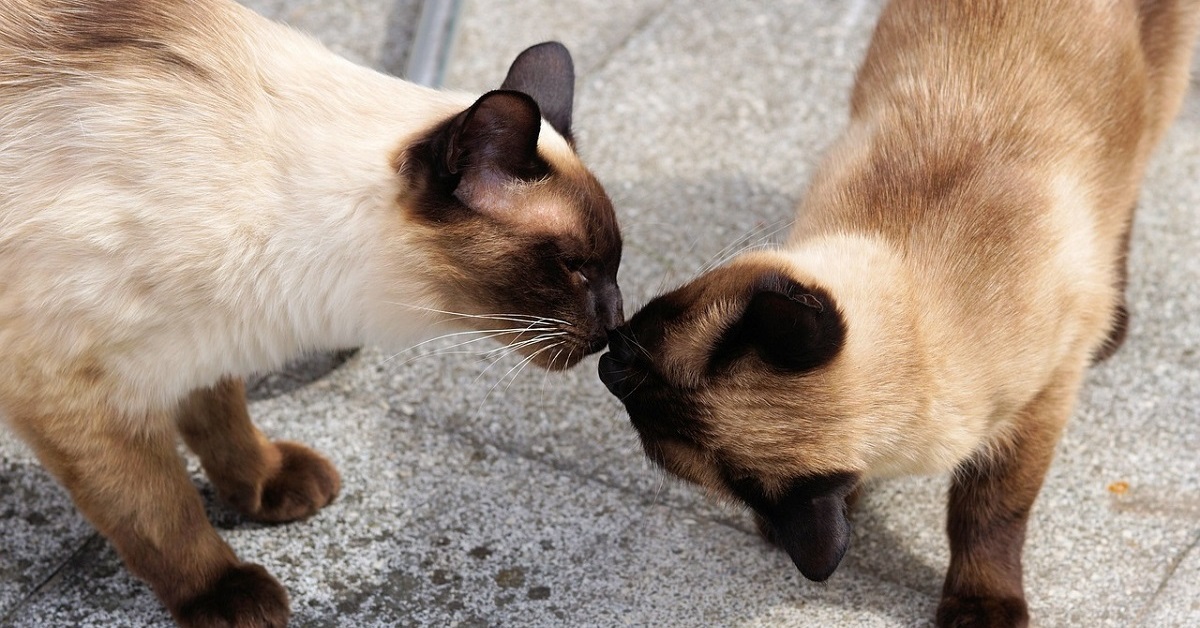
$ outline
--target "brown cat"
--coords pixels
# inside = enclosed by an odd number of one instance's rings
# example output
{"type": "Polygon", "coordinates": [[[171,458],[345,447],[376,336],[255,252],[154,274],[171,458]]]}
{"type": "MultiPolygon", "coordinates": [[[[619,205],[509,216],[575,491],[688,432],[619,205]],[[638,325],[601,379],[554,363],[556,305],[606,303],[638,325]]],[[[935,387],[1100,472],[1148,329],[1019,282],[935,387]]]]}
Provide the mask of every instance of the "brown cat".
{"type": "Polygon", "coordinates": [[[404,346],[448,326],[494,336],[545,368],[565,369],[606,344],[606,331],[623,320],[616,276],[622,244],[613,209],[602,188],[575,155],[570,133],[574,77],[570,55],[559,43],[537,45],[518,56],[500,90],[479,97],[434,91],[352,65],[310,39],[225,0],[6,0],[0,4],[0,413],[68,490],[83,514],[112,542],[131,571],[149,584],[179,623],[190,626],[280,626],[290,617],[286,592],[261,566],[241,562],[211,526],[175,448],[181,434],[222,496],[252,520],[279,522],[309,517],[336,497],[340,476],[326,459],[300,444],[268,441],[248,418],[242,376],[278,367],[302,352],[374,343],[404,346]]]}
{"type": "Polygon", "coordinates": [[[682,478],[748,505],[805,576],[820,581],[832,575],[848,546],[847,497],[870,478],[953,470],[948,526],[952,557],[936,619],[943,625],[1026,625],[1021,560],[1026,522],[1089,363],[1117,349],[1127,324],[1122,291],[1131,217],[1148,156],[1179,108],[1200,15],[1196,0],[1060,0],[955,1],[893,0],[882,13],[852,95],[850,125],[815,175],[785,247],[746,254],[652,301],[613,334],[599,376],[624,403],[650,459],[682,478]]]}

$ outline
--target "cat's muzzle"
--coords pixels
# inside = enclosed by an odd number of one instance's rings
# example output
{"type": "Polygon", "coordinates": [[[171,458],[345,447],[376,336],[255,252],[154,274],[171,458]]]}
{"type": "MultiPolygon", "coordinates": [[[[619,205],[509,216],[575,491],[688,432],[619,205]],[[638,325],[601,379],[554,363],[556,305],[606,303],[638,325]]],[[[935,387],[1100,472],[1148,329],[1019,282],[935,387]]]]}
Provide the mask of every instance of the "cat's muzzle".
{"type": "Polygon", "coordinates": [[[632,340],[620,328],[608,331],[608,342],[609,350],[600,357],[598,365],[598,373],[601,380],[613,395],[624,400],[636,388],[638,381],[638,371],[635,366],[636,350],[632,340]]]}

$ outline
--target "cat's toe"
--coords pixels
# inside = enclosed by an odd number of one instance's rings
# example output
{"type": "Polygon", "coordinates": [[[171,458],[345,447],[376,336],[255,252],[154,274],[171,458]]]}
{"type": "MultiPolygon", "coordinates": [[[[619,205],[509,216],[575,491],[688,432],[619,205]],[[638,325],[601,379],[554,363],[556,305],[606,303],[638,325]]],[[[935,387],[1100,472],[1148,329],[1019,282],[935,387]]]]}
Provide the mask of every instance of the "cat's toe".
{"type": "Polygon", "coordinates": [[[281,441],[274,444],[282,455],[282,462],[278,471],[264,482],[258,507],[246,514],[255,520],[273,523],[295,521],[309,517],[328,504],[335,498],[340,490],[340,475],[334,466],[324,457],[306,446],[294,442],[281,441]]]}
{"type": "Polygon", "coordinates": [[[290,615],[288,595],[282,585],[260,565],[245,563],[230,568],[206,591],[174,609],[173,614],[178,624],[187,628],[282,628],[287,625],[290,615]]]}
{"type": "Polygon", "coordinates": [[[945,595],[940,602],[937,613],[937,626],[944,628],[1004,628],[1029,626],[1029,617],[1026,603],[1022,598],[1010,597],[963,596],[945,595]]]}

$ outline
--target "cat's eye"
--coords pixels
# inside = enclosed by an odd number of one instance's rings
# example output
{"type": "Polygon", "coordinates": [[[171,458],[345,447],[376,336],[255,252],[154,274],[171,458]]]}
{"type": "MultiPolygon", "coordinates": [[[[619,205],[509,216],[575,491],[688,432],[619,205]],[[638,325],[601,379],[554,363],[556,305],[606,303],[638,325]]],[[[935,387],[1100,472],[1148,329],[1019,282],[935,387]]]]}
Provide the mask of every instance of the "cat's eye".
{"type": "Polygon", "coordinates": [[[560,264],[565,271],[575,279],[581,281],[585,286],[588,280],[584,271],[586,264],[586,260],[562,256],[560,259],[560,264]]]}

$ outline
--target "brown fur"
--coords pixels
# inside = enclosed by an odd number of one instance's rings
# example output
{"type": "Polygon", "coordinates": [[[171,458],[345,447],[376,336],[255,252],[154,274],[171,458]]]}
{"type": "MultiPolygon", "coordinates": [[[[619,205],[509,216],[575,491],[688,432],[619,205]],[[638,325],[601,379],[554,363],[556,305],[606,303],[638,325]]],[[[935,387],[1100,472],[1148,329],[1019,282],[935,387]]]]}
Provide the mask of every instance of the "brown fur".
{"type": "Polygon", "coordinates": [[[197,454],[206,473],[222,497],[247,516],[258,521],[277,523],[308,518],[331,501],[340,490],[340,478],[336,470],[326,459],[300,444],[288,442],[272,443],[253,425],[247,412],[244,382],[225,378],[212,388],[194,391],[181,405],[177,420],[181,435],[189,448],[197,454]]]}
{"type": "Polygon", "coordinates": [[[1012,626],[1029,622],[1020,575],[1025,526],[1088,363],[1113,352],[1125,334],[1124,271],[1131,217],[1146,161],[1179,107],[1200,15],[1200,2],[1186,0],[938,2],[895,0],[885,7],[851,96],[851,125],[816,173],[785,248],[748,254],[650,302],[613,336],[599,367],[602,380],[623,400],[650,458],[685,479],[752,507],[765,533],[786,549],[805,576],[821,581],[832,573],[848,543],[845,499],[860,481],[874,477],[953,470],[948,526],[952,555],[937,619],[942,626],[1012,626]]]}
{"type": "MultiPolygon", "coordinates": [[[[608,197],[595,177],[583,168],[541,151],[518,185],[509,187],[505,200],[473,197],[471,189],[449,192],[444,181],[454,173],[439,172],[435,155],[454,131],[457,117],[434,129],[395,158],[396,167],[417,184],[405,191],[399,205],[406,208],[411,219],[408,226],[423,248],[437,252],[432,273],[439,281],[429,289],[442,293],[451,310],[472,314],[491,312],[525,312],[536,306],[544,316],[570,320],[576,311],[598,311],[597,325],[587,331],[587,343],[535,355],[532,362],[547,368],[566,368],[578,362],[582,357],[603,347],[607,339],[602,333],[624,318],[621,297],[614,280],[619,265],[622,242],[608,197]],[[575,291],[562,295],[563,274],[575,291]]],[[[503,342],[516,343],[536,335],[528,332],[502,335],[503,342]]],[[[493,322],[480,318],[470,322],[483,329],[493,322]]],[[[520,108],[521,103],[504,103],[505,107],[520,108]]],[[[539,123],[538,117],[530,117],[530,124],[539,123]]]]}

